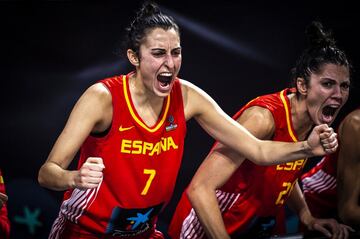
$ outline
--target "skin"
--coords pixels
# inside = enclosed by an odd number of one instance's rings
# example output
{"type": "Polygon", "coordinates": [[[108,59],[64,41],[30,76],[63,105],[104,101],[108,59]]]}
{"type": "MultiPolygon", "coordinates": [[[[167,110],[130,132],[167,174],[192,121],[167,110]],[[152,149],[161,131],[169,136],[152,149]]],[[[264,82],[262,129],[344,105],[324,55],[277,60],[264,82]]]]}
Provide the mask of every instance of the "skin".
{"type": "Polygon", "coordinates": [[[339,215],[343,222],[359,230],[360,226],[360,206],[359,202],[360,194],[360,175],[359,177],[360,164],[360,110],[358,109],[348,115],[341,124],[339,128],[339,139],[341,143],[339,148],[337,176],[337,184],[338,206],[339,215]]]}
{"type": "MultiPolygon", "coordinates": [[[[314,125],[325,123],[331,124],[338,112],[348,99],[350,81],[349,78],[349,70],[345,67],[332,64],[324,64],[319,73],[312,73],[308,85],[302,78],[298,78],[296,86],[300,94],[298,98],[293,94],[288,95],[291,105],[291,115],[294,128],[300,140],[304,139],[314,125]],[[327,117],[323,115],[323,108],[328,105],[331,105],[338,108],[333,117],[327,117]]],[[[201,222],[208,238],[230,238],[225,228],[215,193],[215,190],[220,188],[238,168],[247,157],[237,152],[222,144],[217,144],[214,149],[207,157],[202,164],[192,180],[187,191],[187,195],[201,222]]],[[[291,208],[297,212],[301,221],[311,230],[317,230],[330,237],[335,238],[348,238],[348,227],[338,223],[332,219],[317,219],[312,216],[306,204],[297,181],[287,202],[291,208]]],[[[270,111],[261,107],[254,106],[247,109],[243,113],[236,121],[243,126],[253,134],[256,138],[268,140],[272,138],[275,131],[275,126],[273,117],[270,111]]]]}
{"type": "Polygon", "coordinates": [[[5,201],[6,203],[8,199],[7,195],[4,194],[0,192],[0,210],[5,203],[5,201]]]}
{"type": "MultiPolygon", "coordinates": [[[[54,145],[46,161],[40,169],[38,179],[41,185],[54,190],[65,190],[74,187],[84,189],[98,187],[104,175],[104,168],[112,165],[104,165],[102,159],[97,157],[89,157],[79,170],[66,170],[87,136],[91,133],[103,132],[110,127],[112,120],[112,98],[110,93],[104,85],[98,83],[88,88],[75,105],[63,130],[54,145]]],[[[215,102],[202,90],[187,81],[181,80],[185,116],[187,120],[194,117],[205,130],[213,137],[228,146],[236,149],[247,157],[259,163],[268,164],[279,163],[316,155],[322,155],[327,152],[334,152],[337,147],[336,135],[333,130],[325,125],[317,127],[306,141],[291,144],[282,142],[260,141],[225,114],[215,102]],[[265,157],[265,155],[272,155],[272,157],[265,157]]],[[[135,108],[144,122],[150,127],[154,125],[157,120],[162,108],[164,97],[170,93],[173,83],[181,67],[181,50],[179,34],[173,29],[166,30],[159,28],[155,28],[148,31],[141,43],[139,55],[130,49],[127,52],[128,59],[135,68],[135,73],[129,78],[130,92],[135,108]],[[169,74],[173,81],[168,85],[163,85],[157,80],[160,74],[169,74]]]]}

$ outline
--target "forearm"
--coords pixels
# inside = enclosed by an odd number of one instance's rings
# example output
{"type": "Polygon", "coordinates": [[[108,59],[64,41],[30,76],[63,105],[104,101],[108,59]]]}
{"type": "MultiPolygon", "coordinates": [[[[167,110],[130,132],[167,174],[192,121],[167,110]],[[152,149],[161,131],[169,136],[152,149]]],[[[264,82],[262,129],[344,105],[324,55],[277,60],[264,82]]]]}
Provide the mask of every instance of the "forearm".
{"type": "Polygon", "coordinates": [[[305,225],[309,227],[314,219],[306,203],[305,199],[298,183],[299,182],[296,182],[292,191],[287,201],[287,204],[291,210],[292,209],[298,216],[300,221],[305,225]]]}
{"type": "Polygon", "coordinates": [[[214,190],[210,190],[203,186],[197,186],[191,183],[187,191],[187,195],[199,219],[208,238],[215,239],[215,238],[222,239],[230,238],[226,230],[219,207],[215,192],[214,190]]]}
{"type": "MultiPolygon", "coordinates": [[[[253,135],[244,127],[236,123],[237,124],[230,124],[231,127],[225,129],[224,133],[217,131],[211,132],[213,137],[217,139],[222,143],[232,149],[239,154],[259,165],[274,165],[314,156],[314,154],[311,148],[306,141],[296,142],[293,143],[267,140],[260,140],[253,135]]],[[[203,124],[201,120],[199,124],[203,124]]]]}
{"type": "Polygon", "coordinates": [[[257,164],[262,165],[271,165],[280,164],[288,162],[313,156],[312,152],[306,141],[304,141],[293,143],[274,141],[266,140],[268,141],[262,141],[258,142],[258,148],[248,159],[257,164]]]}
{"type": "Polygon", "coordinates": [[[74,187],[75,183],[74,176],[75,178],[76,171],[65,170],[58,165],[52,162],[46,162],[41,168],[38,175],[38,180],[40,185],[47,188],[58,191],[61,191],[69,189],[74,187]]]}

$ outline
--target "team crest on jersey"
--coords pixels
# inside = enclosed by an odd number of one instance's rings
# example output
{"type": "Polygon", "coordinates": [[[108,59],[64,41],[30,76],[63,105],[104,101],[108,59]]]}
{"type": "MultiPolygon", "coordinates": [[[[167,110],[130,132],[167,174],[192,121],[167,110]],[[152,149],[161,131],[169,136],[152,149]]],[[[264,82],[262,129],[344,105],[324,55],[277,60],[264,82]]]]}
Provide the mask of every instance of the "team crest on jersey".
{"type": "Polygon", "coordinates": [[[146,232],[153,227],[153,221],[155,217],[160,211],[163,205],[164,204],[160,204],[155,206],[146,208],[130,209],[125,209],[120,207],[116,207],[112,210],[112,214],[106,230],[106,234],[114,236],[128,237],[133,236],[140,235],[145,232],[146,232]]]}
{"type": "Polygon", "coordinates": [[[174,118],[171,114],[168,118],[169,125],[167,126],[166,127],[166,131],[170,131],[175,129],[177,128],[177,124],[174,123],[174,118]]]}

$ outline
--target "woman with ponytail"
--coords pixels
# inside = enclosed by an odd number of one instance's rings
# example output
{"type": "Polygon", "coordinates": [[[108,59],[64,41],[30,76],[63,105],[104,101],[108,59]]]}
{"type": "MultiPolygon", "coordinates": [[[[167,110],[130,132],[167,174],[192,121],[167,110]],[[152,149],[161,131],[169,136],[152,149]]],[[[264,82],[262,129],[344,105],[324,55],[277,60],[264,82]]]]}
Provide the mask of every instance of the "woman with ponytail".
{"type": "MultiPolygon", "coordinates": [[[[182,196],[175,212],[169,228],[169,233],[173,239],[226,238],[267,238],[278,232],[276,218],[286,204],[296,212],[300,220],[310,230],[318,230],[328,237],[337,238],[347,238],[349,227],[338,223],[332,219],[322,219],[313,217],[307,206],[297,181],[307,160],[307,156],[294,162],[282,163],[271,166],[248,159],[246,155],[237,152],[218,141],[198,170],[189,186],[182,196]]],[[[316,125],[325,124],[329,125],[333,122],[339,111],[348,99],[350,82],[350,65],[344,52],[337,47],[330,33],[325,31],[319,22],[314,22],[307,27],[306,34],[310,44],[304,51],[292,72],[293,88],[288,88],[276,93],[257,97],[241,108],[233,118],[256,137],[262,140],[269,140],[289,142],[297,142],[305,139],[316,125]]]]}
{"type": "Polygon", "coordinates": [[[193,118],[213,137],[248,158],[265,164],[285,162],[315,155],[321,155],[335,151],[337,147],[337,141],[333,130],[324,124],[316,128],[307,140],[295,143],[264,141],[259,140],[225,114],[215,102],[206,93],[187,81],[178,78],[182,57],[179,28],[172,18],[162,13],[156,4],[145,3],[127,29],[126,55],[135,70],[130,73],[105,79],[89,87],[76,103],[64,128],[39,172],[38,180],[40,184],[54,190],[66,190],[59,215],[52,227],[50,238],[124,238],[128,239],[149,238],[163,238],[163,234],[156,229],[157,218],[172,196],[183,153],[186,130],[186,121],[193,118]],[[67,169],[80,149],[80,157],[77,170],[67,169]]]}

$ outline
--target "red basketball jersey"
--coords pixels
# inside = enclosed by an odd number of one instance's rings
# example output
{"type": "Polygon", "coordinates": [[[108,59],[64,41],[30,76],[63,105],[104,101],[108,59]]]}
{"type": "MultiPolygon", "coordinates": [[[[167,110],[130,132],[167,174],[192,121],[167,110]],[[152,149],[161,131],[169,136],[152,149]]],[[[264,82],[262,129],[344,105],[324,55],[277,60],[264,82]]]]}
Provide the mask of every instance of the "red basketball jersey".
{"type": "Polygon", "coordinates": [[[309,208],[311,212],[314,217],[323,218],[337,217],[337,195],[336,184],[337,164],[337,160],[338,152],[330,155],[326,155],[316,166],[306,173],[301,176],[304,196],[309,208]]]}
{"type": "MultiPolygon", "coordinates": [[[[313,216],[320,218],[338,218],[337,199],[337,165],[339,149],[337,152],[326,156],[314,167],[306,173],[301,177],[304,196],[310,210],[313,216]]],[[[341,144],[340,140],[338,144],[341,144]]]]}
{"type": "MultiPolygon", "coordinates": [[[[176,78],[172,91],[164,100],[163,107],[156,124],[151,127],[147,126],[140,117],[133,104],[129,88],[129,75],[118,76],[100,81],[111,91],[113,107],[113,118],[110,131],[103,137],[89,136],[82,146],[78,168],[85,162],[88,157],[102,157],[105,166],[102,183],[95,189],[82,190],[78,189],[69,190],[65,193],[60,212],[60,217],[81,227],[94,234],[130,237],[137,237],[153,229],[158,214],[171,198],[183,154],[184,140],[186,132],[186,127],[180,81],[176,78]]],[[[53,227],[61,227],[62,223],[60,219],[55,222],[53,227]]]]}
{"type": "MultiPolygon", "coordinates": [[[[295,161],[273,166],[260,166],[253,163],[249,160],[245,160],[222,188],[216,191],[216,195],[226,228],[229,234],[233,236],[249,235],[251,231],[261,230],[273,227],[275,223],[274,218],[278,211],[284,204],[303,168],[306,161],[305,159],[295,161]]],[[[299,141],[293,127],[291,117],[290,103],[286,94],[292,93],[292,89],[286,89],[280,92],[259,97],[251,101],[240,110],[234,117],[235,120],[241,115],[243,111],[253,106],[258,106],[266,108],[272,113],[275,124],[275,130],[272,140],[276,141],[293,142],[299,141]]],[[[169,234],[174,238],[204,238],[205,234],[197,217],[185,193],[184,192],[178,205],[169,228],[169,234]]]]}
{"type": "MultiPolygon", "coordinates": [[[[0,238],[9,238],[10,230],[10,222],[8,217],[7,206],[5,202],[4,204],[0,210],[0,238]]],[[[0,171],[0,192],[4,194],[6,194],[4,181],[1,170],[0,171]]]]}

